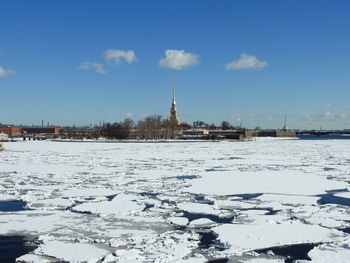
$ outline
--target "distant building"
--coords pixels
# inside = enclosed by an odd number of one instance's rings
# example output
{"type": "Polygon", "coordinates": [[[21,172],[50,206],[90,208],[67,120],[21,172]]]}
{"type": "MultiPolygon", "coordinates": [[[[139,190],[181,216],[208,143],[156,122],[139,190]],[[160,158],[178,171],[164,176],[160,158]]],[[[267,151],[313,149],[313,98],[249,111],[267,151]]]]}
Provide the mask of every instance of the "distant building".
{"type": "Polygon", "coordinates": [[[183,135],[209,135],[209,130],[205,129],[194,128],[192,129],[184,130],[183,133],[183,135]]]}
{"type": "Polygon", "coordinates": [[[22,135],[23,131],[22,129],[17,127],[13,125],[9,126],[0,126],[0,133],[4,133],[10,136],[18,136],[22,135]]]}
{"type": "Polygon", "coordinates": [[[22,129],[24,134],[28,134],[43,135],[59,135],[62,129],[62,127],[60,126],[57,126],[53,127],[23,127],[22,129]]]}
{"type": "Polygon", "coordinates": [[[92,127],[66,127],[62,128],[60,135],[64,138],[75,138],[79,139],[86,138],[99,138],[104,137],[104,135],[100,126],[96,126],[92,127]]]}

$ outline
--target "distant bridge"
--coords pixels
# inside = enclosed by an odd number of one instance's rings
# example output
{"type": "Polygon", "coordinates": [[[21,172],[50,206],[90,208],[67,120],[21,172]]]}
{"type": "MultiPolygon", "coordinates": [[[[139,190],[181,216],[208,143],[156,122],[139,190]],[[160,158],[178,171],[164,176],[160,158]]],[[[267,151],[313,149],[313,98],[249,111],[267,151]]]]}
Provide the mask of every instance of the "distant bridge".
{"type": "Polygon", "coordinates": [[[297,131],[296,134],[299,135],[315,135],[319,136],[326,135],[332,135],[330,134],[339,135],[343,134],[346,135],[350,135],[350,131],[346,131],[332,130],[327,130],[323,131],[317,130],[303,130],[301,131],[297,131]]]}

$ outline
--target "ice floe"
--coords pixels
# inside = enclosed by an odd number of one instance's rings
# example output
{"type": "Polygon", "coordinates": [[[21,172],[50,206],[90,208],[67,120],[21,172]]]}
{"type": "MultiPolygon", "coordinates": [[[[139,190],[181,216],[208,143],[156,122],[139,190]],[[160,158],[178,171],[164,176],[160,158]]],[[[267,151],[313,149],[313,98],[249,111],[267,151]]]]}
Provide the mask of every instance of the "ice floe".
{"type": "Polygon", "coordinates": [[[74,211],[88,212],[102,214],[111,214],[115,216],[122,215],[131,215],[135,213],[141,212],[145,206],[137,203],[137,197],[133,195],[124,194],[120,194],[115,197],[110,201],[104,201],[96,203],[95,202],[91,203],[85,203],[74,207],[74,211]]]}
{"type": "Polygon", "coordinates": [[[193,184],[188,190],[189,192],[205,194],[220,195],[229,195],[248,194],[261,193],[274,194],[309,195],[315,195],[324,193],[328,190],[344,188],[347,188],[347,183],[331,180],[318,176],[298,171],[284,171],[267,171],[245,172],[229,171],[217,172],[213,172],[202,174],[202,178],[193,180],[193,184]]]}
{"type": "Polygon", "coordinates": [[[312,243],[327,242],[336,236],[344,236],[341,232],[336,230],[332,230],[313,225],[304,224],[298,221],[288,221],[290,222],[272,223],[269,222],[265,223],[241,225],[243,224],[226,224],[213,228],[213,231],[219,235],[219,240],[229,245],[231,251],[238,254],[244,252],[278,246],[283,246],[293,244],[312,243]]]}
{"type": "Polygon", "coordinates": [[[313,249],[308,253],[309,258],[311,258],[311,261],[302,261],[300,260],[296,262],[299,263],[308,263],[306,262],[315,263],[327,263],[331,262],[344,263],[348,263],[350,258],[350,248],[341,248],[335,249],[327,248],[317,247],[313,249]]]}
{"type": "Polygon", "coordinates": [[[110,252],[106,249],[100,248],[95,244],[81,243],[75,243],[60,241],[54,241],[48,240],[42,245],[38,248],[36,253],[39,253],[57,258],[58,259],[70,262],[81,262],[96,263],[110,252]]]}

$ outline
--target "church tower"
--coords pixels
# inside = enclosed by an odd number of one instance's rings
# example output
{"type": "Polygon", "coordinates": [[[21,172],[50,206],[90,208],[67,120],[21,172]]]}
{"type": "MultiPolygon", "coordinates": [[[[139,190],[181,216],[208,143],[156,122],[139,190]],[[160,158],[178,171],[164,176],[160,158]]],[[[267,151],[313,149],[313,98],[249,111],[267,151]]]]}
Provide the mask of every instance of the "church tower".
{"type": "Polygon", "coordinates": [[[179,124],[179,120],[176,107],[175,92],[175,78],[174,76],[173,89],[172,105],[171,107],[169,120],[171,124],[173,124],[175,126],[179,124]]]}

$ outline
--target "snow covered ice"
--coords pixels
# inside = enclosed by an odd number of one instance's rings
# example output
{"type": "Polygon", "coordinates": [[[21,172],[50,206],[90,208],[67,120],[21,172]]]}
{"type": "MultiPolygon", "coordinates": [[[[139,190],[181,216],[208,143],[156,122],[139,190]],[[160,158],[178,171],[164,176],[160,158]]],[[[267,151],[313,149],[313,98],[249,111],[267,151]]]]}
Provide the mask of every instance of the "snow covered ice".
{"type": "Polygon", "coordinates": [[[338,262],[348,262],[350,251],[350,206],[350,140],[310,140],[261,138],[252,141],[242,142],[133,143],[102,143],[52,142],[48,141],[4,143],[5,151],[0,153],[0,203],[14,200],[26,202],[26,208],[13,211],[2,211],[0,206],[0,236],[23,236],[38,240],[38,245],[35,250],[18,258],[18,262],[157,262],[207,262],[218,258],[228,262],[284,262],[287,256],[274,253],[276,247],[315,244],[303,257],[294,257],[294,262],[332,262],[326,259],[334,259],[338,262]],[[263,253],[263,249],[271,249],[270,253],[263,253]]]}

